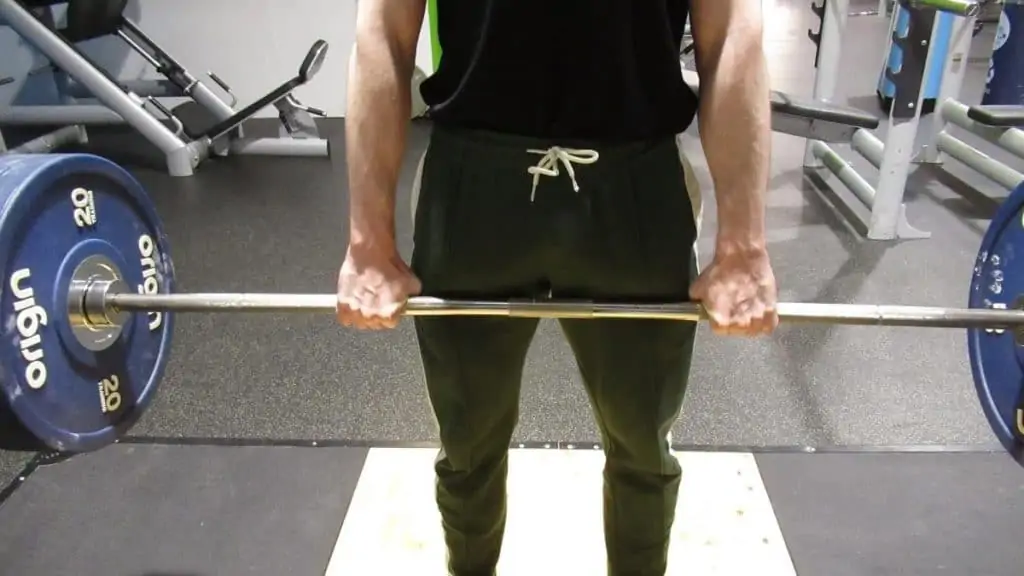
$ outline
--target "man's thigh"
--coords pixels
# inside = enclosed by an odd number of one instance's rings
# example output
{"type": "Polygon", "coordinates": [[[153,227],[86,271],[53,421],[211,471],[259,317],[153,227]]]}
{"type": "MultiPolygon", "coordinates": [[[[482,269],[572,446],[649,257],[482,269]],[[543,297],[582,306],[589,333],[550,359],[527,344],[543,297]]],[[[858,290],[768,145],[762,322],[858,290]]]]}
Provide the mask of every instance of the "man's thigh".
{"type": "MultiPolygon", "coordinates": [[[[621,162],[621,173],[611,174],[595,190],[587,208],[589,220],[578,228],[584,233],[576,240],[574,253],[567,253],[554,286],[554,296],[634,303],[687,301],[689,286],[698,274],[695,244],[698,212],[690,199],[700,193],[681,161],[675,140],[656,144],[630,162],[621,162]]],[[[647,453],[635,455],[654,468],[662,465],[665,439],[683,404],[698,325],[689,321],[600,319],[596,320],[562,320],[562,327],[573,349],[602,430],[612,450],[617,445],[647,453]]]]}

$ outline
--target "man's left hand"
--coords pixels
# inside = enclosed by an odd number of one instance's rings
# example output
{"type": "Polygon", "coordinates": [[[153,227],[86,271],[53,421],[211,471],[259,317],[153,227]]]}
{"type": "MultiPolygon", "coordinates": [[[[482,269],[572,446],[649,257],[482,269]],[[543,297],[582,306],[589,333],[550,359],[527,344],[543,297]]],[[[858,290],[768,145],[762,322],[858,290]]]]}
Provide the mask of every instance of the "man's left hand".
{"type": "Polygon", "coordinates": [[[690,287],[690,297],[702,304],[708,315],[713,332],[722,335],[754,336],[772,333],[778,324],[778,316],[776,312],[777,290],[775,279],[766,249],[756,248],[752,249],[718,251],[710,264],[690,287]]]}

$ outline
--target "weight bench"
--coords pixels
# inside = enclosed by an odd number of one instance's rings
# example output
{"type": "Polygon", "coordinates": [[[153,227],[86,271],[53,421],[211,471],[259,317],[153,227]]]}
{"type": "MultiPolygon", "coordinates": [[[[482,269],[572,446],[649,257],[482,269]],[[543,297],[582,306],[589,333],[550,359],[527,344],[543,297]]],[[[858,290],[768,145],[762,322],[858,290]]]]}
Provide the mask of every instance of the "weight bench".
{"type": "Polygon", "coordinates": [[[849,143],[858,130],[873,130],[881,124],[879,118],[869,113],[849,107],[836,105],[809,99],[802,99],[777,91],[771,91],[772,125],[773,130],[784,133],[829,143],[849,143]]]}
{"type": "MultiPolygon", "coordinates": [[[[778,132],[809,139],[832,143],[849,143],[857,131],[863,129],[871,130],[879,127],[880,119],[871,114],[857,109],[797,97],[773,90],[770,95],[772,130],[778,132]]],[[[684,67],[682,70],[684,79],[695,94],[699,94],[699,78],[695,72],[684,67]]]]}
{"type": "Polygon", "coordinates": [[[1014,105],[979,105],[969,107],[967,114],[968,118],[975,121],[988,126],[999,127],[1009,127],[1018,128],[1024,126],[1024,106],[1014,105]]]}
{"type": "Polygon", "coordinates": [[[292,95],[295,89],[309,82],[319,69],[329,47],[323,39],[316,41],[307,53],[296,75],[241,110],[233,109],[237,101],[226,84],[212,72],[210,77],[228,97],[228,103],[194,76],[122,14],[128,0],[0,0],[0,19],[51,61],[59,93],[68,102],[85,97],[96,98],[102,105],[67,104],[50,106],[16,106],[0,111],[0,125],[107,124],[128,124],[165,154],[169,174],[176,176],[190,176],[201,162],[213,155],[240,154],[329,157],[330,151],[327,140],[319,136],[313,116],[323,116],[324,112],[303,105],[292,95]],[[150,63],[166,80],[120,82],[78,50],[76,44],[85,40],[112,35],[118,37],[150,63]],[[245,138],[240,127],[243,123],[268,106],[275,106],[280,120],[279,138],[245,138]],[[183,107],[198,107],[208,119],[199,125],[181,117],[183,107]],[[54,23],[51,6],[67,4],[67,24],[59,28],[54,23]],[[157,98],[168,97],[189,97],[189,101],[171,111],[157,98]]]}

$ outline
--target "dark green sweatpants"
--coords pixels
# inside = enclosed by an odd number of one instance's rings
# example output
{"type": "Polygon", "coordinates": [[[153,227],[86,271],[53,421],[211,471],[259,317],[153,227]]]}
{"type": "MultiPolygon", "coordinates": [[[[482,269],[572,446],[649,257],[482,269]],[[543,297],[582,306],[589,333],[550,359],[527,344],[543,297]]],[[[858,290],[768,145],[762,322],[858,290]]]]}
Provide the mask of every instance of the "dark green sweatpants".
{"type": "MultiPolygon", "coordinates": [[[[636,302],[686,300],[694,269],[695,224],[674,138],[611,147],[587,142],[550,142],[485,133],[435,128],[423,165],[415,228],[414,268],[427,295],[452,298],[495,299],[547,297],[636,302]],[[533,177],[527,170],[542,158],[527,151],[555,146],[599,151],[596,164],[574,165],[577,193],[563,165],[558,177],[542,176],[531,200],[533,177]]],[[[668,435],[683,402],[696,330],[695,323],[645,320],[576,320],[563,320],[560,324],[576,357],[605,445],[604,523],[610,576],[663,576],[681,471],[669,448],[668,435]]],[[[538,324],[534,319],[435,317],[415,319],[429,396],[437,420],[443,448],[436,462],[437,494],[448,551],[450,573],[456,576],[492,576],[498,561],[506,517],[507,453],[517,421],[523,362],[538,324]]]]}

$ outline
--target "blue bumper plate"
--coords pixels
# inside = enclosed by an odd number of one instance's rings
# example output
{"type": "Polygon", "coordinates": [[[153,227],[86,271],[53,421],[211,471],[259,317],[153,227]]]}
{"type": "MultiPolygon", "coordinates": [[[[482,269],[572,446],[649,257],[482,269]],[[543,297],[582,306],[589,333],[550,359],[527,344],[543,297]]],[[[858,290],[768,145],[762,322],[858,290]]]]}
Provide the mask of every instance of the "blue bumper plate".
{"type": "MultiPolygon", "coordinates": [[[[1010,330],[986,329],[970,329],[968,333],[969,355],[977,393],[984,413],[1000,442],[1018,463],[1024,464],[1024,349],[1024,334],[1017,334],[1010,330]]],[[[970,308],[990,308],[1009,309],[1022,308],[1024,289],[1024,184],[1015,190],[1001,206],[992,220],[982,242],[972,275],[969,302],[970,308]]]]}
{"type": "Polygon", "coordinates": [[[149,293],[169,293],[173,288],[173,269],[162,224],[146,192],[132,176],[113,163],[89,154],[0,156],[0,268],[4,277],[0,300],[0,318],[4,336],[0,349],[0,386],[9,408],[27,431],[51,449],[74,452],[91,451],[113,443],[133,425],[152,400],[169,357],[173,318],[167,313],[133,314],[116,337],[101,350],[83,344],[69,315],[68,291],[73,273],[88,259],[100,258],[114,269],[131,289],[149,293]]]}

